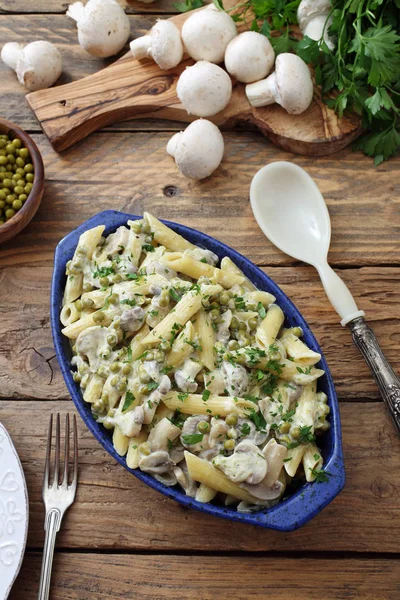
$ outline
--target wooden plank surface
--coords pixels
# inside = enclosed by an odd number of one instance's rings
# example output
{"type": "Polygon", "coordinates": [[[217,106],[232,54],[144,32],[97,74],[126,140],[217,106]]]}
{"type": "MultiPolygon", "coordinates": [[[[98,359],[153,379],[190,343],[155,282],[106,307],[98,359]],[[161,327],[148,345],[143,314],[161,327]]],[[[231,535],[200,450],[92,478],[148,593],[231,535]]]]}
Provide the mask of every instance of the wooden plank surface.
{"type": "MultiPolygon", "coordinates": [[[[80,474],[76,501],[68,513],[57,541],[58,548],[163,551],[251,551],[255,552],[278,551],[297,552],[312,551],[397,552],[400,533],[400,441],[382,403],[346,403],[341,404],[341,411],[347,481],[344,491],[319,515],[303,528],[291,533],[281,533],[226,521],[184,508],[149,488],[126,471],[104,451],[79,418],[80,474]]],[[[1,420],[11,433],[26,474],[30,500],[30,524],[28,542],[29,548],[41,548],[43,541],[43,505],[41,499],[42,476],[44,468],[46,431],[50,411],[73,411],[73,403],[57,402],[28,402],[10,401],[1,403],[1,420]]]]}
{"type": "MultiPolygon", "coordinates": [[[[52,248],[45,251],[27,245],[21,250],[8,252],[2,261],[5,266],[0,273],[0,343],[2,350],[0,354],[0,398],[29,398],[66,399],[68,395],[56,360],[52,342],[49,318],[49,293],[52,269],[52,248]]],[[[278,283],[298,307],[311,326],[321,346],[333,376],[340,399],[368,398],[377,399],[379,394],[368,368],[352,341],[350,332],[339,324],[339,319],[326,298],[316,271],[310,267],[269,267],[262,269],[278,283]]],[[[359,269],[347,269],[338,271],[359,301],[359,306],[365,310],[385,353],[396,369],[400,370],[400,342],[399,327],[400,275],[398,268],[371,267],[359,269]]],[[[49,227],[56,232],[57,226],[53,219],[49,227]]],[[[44,226],[41,235],[46,235],[44,226]]]]}
{"type": "MultiPolygon", "coordinates": [[[[127,44],[118,56],[107,59],[96,58],[85,52],[78,43],[75,24],[73,20],[57,14],[23,15],[6,15],[0,13],[0,48],[5,43],[12,41],[27,43],[35,40],[39,37],[54,43],[60,50],[63,62],[63,72],[56,85],[63,84],[78,80],[102,69],[110,64],[129,49],[127,44]]],[[[0,79],[2,83],[2,94],[1,101],[2,107],[6,107],[8,119],[16,123],[21,127],[30,131],[42,131],[34,114],[25,100],[25,95],[27,91],[18,81],[15,73],[0,60],[0,79]]],[[[127,121],[110,126],[109,130],[171,130],[181,128],[182,124],[152,119],[145,119],[137,121],[127,121]]],[[[131,40],[146,33],[154,24],[157,18],[171,16],[159,14],[130,16],[131,30],[131,40]]]]}
{"type": "MultiPolygon", "coordinates": [[[[44,13],[55,14],[59,13],[64,14],[71,3],[72,5],[73,0],[0,0],[0,12],[8,15],[12,15],[20,13],[44,13]]],[[[147,4],[136,0],[117,0],[128,14],[145,13],[173,13],[178,12],[174,6],[176,0],[158,0],[155,2],[147,4]]]]}
{"type": "MultiPolygon", "coordinates": [[[[52,582],[52,600],[92,600],[137,598],[141,600],[164,600],[178,597],[182,600],[213,600],[217,597],[223,600],[264,600],[269,597],[279,600],[294,598],[299,600],[393,600],[400,595],[400,563],[394,560],[380,559],[328,559],[310,558],[298,559],[279,557],[264,557],[166,556],[161,555],[143,556],[58,553],[55,558],[56,573],[52,582]]],[[[41,556],[29,553],[24,562],[22,573],[9,600],[32,600],[36,597],[41,556]]]]}
{"type": "Polygon", "coordinates": [[[110,208],[140,214],[145,210],[154,212],[157,216],[186,224],[221,239],[259,265],[291,265],[294,261],[271,245],[261,232],[253,216],[248,198],[251,180],[259,168],[273,160],[290,160],[305,168],[316,181],[325,197],[331,216],[333,233],[329,257],[332,264],[342,266],[400,264],[400,185],[398,161],[390,161],[375,169],[369,159],[348,149],[336,155],[315,159],[297,156],[279,150],[259,134],[232,132],[225,133],[225,155],[221,166],[211,178],[198,182],[184,178],[165,149],[170,136],[164,132],[136,132],[132,133],[97,133],[58,156],[43,135],[33,136],[43,155],[46,175],[45,197],[33,223],[6,246],[13,257],[18,252],[18,263],[22,262],[24,252],[30,253],[34,247],[45,255],[54,248],[56,242],[84,220],[102,210],[110,208]]]}

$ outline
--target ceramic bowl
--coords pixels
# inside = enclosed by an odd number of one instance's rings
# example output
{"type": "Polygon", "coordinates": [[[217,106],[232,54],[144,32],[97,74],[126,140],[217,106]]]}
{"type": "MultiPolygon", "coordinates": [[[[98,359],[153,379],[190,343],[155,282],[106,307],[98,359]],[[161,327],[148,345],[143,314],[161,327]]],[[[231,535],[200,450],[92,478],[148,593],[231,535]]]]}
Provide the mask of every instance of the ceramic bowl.
{"type": "Polygon", "coordinates": [[[44,167],[42,158],[38,148],[32,138],[22,129],[15,124],[0,117],[0,134],[9,134],[20,139],[24,147],[28,148],[34,169],[34,179],[31,191],[22,208],[10,219],[0,226],[0,243],[7,241],[19,233],[31,220],[38,209],[43,196],[44,188],[44,167]]]}
{"type": "MultiPolygon", "coordinates": [[[[315,482],[307,483],[274,507],[250,514],[243,514],[216,503],[199,503],[179,489],[165,486],[138,469],[132,470],[127,467],[125,458],[118,455],[114,449],[111,434],[92,418],[90,405],[83,401],[79,385],[73,381],[70,364],[71,352],[69,341],[61,333],[62,326],[59,318],[66,278],[65,273],[66,262],[72,258],[80,235],[85,231],[101,224],[105,225],[105,235],[110,234],[130,219],[134,220],[140,217],[115,211],[104,211],[86,222],[61,240],[56,249],[51,295],[51,320],[54,343],[60,367],[70,394],[82,418],[91,432],[113,458],[134,475],[154,489],[188,507],[213,515],[240,522],[277,530],[288,531],[298,528],[315,516],[343,489],[345,480],[338,401],[330,372],[323,355],[320,364],[321,368],[325,370],[325,375],[319,379],[319,389],[327,393],[330,410],[330,429],[323,437],[320,445],[324,461],[324,468],[330,475],[327,482],[321,483],[315,482]]],[[[259,289],[273,293],[286,316],[286,326],[299,326],[303,329],[305,343],[315,351],[322,354],[320,347],[305,320],[291,301],[269,277],[242,255],[224,244],[205,234],[182,225],[164,221],[170,227],[196,245],[211,250],[221,258],[227,255],[259,289]]]]}

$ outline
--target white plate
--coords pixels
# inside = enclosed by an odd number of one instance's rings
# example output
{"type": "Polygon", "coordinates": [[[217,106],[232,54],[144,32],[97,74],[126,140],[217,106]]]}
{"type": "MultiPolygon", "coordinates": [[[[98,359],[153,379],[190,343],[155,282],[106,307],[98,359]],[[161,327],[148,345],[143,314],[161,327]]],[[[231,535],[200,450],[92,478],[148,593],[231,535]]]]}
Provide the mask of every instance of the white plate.
{"type": "Polygon", "coordinates": [[[24,475],[18,455],[7,431],[0,422],[0,600],[6,600],[21,566],[27,539],[29,509],[27,489],[24,475]]]}

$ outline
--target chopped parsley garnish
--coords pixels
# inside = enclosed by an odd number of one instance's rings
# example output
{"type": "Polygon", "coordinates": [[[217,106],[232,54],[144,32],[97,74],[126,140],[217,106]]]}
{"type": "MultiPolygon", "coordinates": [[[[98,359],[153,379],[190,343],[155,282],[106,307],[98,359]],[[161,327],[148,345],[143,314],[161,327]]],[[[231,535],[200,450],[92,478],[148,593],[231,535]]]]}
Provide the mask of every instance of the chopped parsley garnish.
{"type": "Polygon", "coordinates": [[[313,455],[314,460],[318,461],[321,458],[319,454],[317,454],[317,453],[313,455]]]}
{"type": "Polygon", "coordinates": [[[265,351],[255,347],[246,347],[245,352],[248,364],[251,368],[252,367],[256,366],[260,361],[262,357],[263,359],[266,355],[265,351]]]}
{"type": "Polygon", "coordinates": [[[270,359],[268,361],[266,366],[268,370],[272,371],[278,375],[280,375],[282,373],[283,365],[280,364],[278,360],[270,359]]]}
{"type": "Polygon", "coordinates": [[[127,363],[128,363],[132,361],[132,349],[130,346],[127,348],[126,355],[127,359],[122,362],[127,363]]]}
{"type": "Polygon", "coordinates": [[[105,266],[98,269],[98,270],[93,273],[93,277],[96,278],[98,278],[107,277],[107,276],[115,273],[114,266],[106,267],[105,266]]]}
{"type": "Polygon", "coordinates": [[[139,360],[146,357],[148,353],[148,350],[144,351],[136,360],[139,360]]]}
{"type": "Polygon", "coordinates": [[[258,431],[266,432],[267,426],[266,420],[261,412],[256,412],[253,408],[249,408],[247,409],[248,413],[248,418],[253,422],[255,426],[258,431]]]}
{"type": "Polygon", "coordinates": [[[149,253],[152,252],[156,251],[155,250],[154,246],[151,244],[143,244],[142,247],[142,249],[149,253]]]}
{"type": "Polygon", "coordinates": [[[276,375],[269,374],[267,380],[262,384],[261,389],[261,390],[263,394],[271,396],[275,390],[277,386],[278,377],[274,376],[276,375]]]}
{"type": "Polygon", "coordinates": [[[169,365],[164,366],[160,371],[163,374],[168,374],[172,369],[173,371],[173,367],[169,365]]]}
{"type": "Polygon", "coordinates": [[[154,317],[158,316],[159,312],[158,310],[151,310],[147,313],[151,316],[154,317]]]}
{"type": "Polygon", "coordinates": [[[247,310],[246,309],[246,304],[243,298],[243,297],[236,296],[234,299],[236,310],[241,311],[247,310]]]}
{"type": "Polygon", "coordinates": [[[136,305],[136,301],[135,299],[129,300],[130,299],[125,299],[121,301],[121,304],[126,304],[132,307],[135,307],[136,305]]]}
{"type": "Polygon", "coordinates": [[[251,429],[248,423],[243,423],[241,427],[241,434],[244,435],[248,435],[250,433],[251,429]]]}
{"type": "Polygon", "coordinates": [[[312,431],[312,426],[303,426],[299,428],[300,430],[298,440],[301,444],[305,444],[314,442],[315,440],[315,436],[313,432],[312,431]]]}
{"type": "Polygon", "coordinates": [[[129,280],[138,280],[141,276],[136,273],[129,273],[127,274],[126,275],[126,279],[129,280]]]}
{"type": "Polygon", "coordinates": [[[124,403],[122,409],[122,411],[124,411],[128,409],[134,401],[135,399],[135,397],[132,392],[128,390],[126,393],[124,403]]]}
{"type": "Polygon", "coordinates": [[[200,262],[207,264],[207,259],[206,258],[202,258],[201,260],[200,258],[200,262]]]}
{"type": "Polygon", "coordinates": [[[250,401],[256,404],[259,402],[260,398],[257,397],[252,395],[245,395],[243,396],[245,400],[250,401]]]}
{"type": "Polygon", "coordinates": [[[257,309],[257,311],[261,319],[264,319],[266,316],[266,311],[262,303],[260,302],[258,302],[257,309]]]}
{"type": "MultiPolygon", "coordinates": [[[[282,420],[285,422],[292,422],[294,416],[296,411],[294,409],[289,411],[282,416],[282,420]]],[[[281,409],[281,405],[279,408],[281,409]]]]}
{"type": "Polygon", "coordinates": [[[172,286],[169,290],[169,294],[172,300],[177,303],[181,300],[181,295],[178,294],[177,290],[173,287],[172,286]]]}
{"type": "Polygon", "coordinates": [[[197,342],[188,340],[188,339],[183,340],[189,345],[193,347],[193,349],[197,351],[198,350],[202,351],[202,346],[197,342]]]}
{"type": "Polygon", "coordinates": [[[183,402],[189,395],[189,393],[186,393],[182,392],[177,395],[178,399],[183,402]]]}
{"type": "Polygon", "coordinates": [[[302,369],[301,367],[297,366],[296,368],[299,373],[307,375],[311,373],[312,367],[313,366],[306,367],[308,368],[302,369]]]}
{"type": "Polygon", "coordinates": [[[167,440],[168,450],[171,450],[173,445],[171,440],[168,437],[167,440]]]}
{"type": "Polygon", "coordinates": [[[311,468],[310,466],[311,473],[317,483],[321,483],[328,482],[331,475],[330,473],[321,469],[311,468]]]}
{"type": "Polygon", "coordinates": [[[202,394],[202,398],[205,403],[209,398],[211,394],[212,393],[208,390],[204,390],[202,394]]]}
{"type": "Polygon", "coordinates": [[[204,437],[202,433],[198,433],[194,434],[186,435],[182,436],[182,439],[185,444],[192,445],[196,444],[202,441],[204,437]]]}
{"type": "Polygon", "coordinates": [[[172,418],[170,419],[169,419],[171,423],[180,428],[182,428],[184,422],[186,417],[177,409],[176,409],[174,414],[172,418]]]}
{"type": "Polygon", "coordinates": [[[146,385],[147,391],[152,391],[158,388],[159,383],[153,381],[147,384],[146,385]]]}
{"type": "Polygon", "coordinates": [[[286,462],[284,463],[291,461],[293,457],[288,457],[283,460],[283,462],[286,462]]]}

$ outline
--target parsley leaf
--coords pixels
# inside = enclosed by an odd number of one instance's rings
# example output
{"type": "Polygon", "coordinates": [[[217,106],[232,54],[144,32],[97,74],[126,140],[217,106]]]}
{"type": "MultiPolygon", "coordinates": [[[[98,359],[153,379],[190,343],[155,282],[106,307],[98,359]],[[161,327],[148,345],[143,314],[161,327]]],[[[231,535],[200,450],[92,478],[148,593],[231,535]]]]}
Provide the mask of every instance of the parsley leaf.
{"type": "Polygon", "coordinates": [[[202,394],[202,398],[205,403],[209,398],[211,394],[212,393],[208,390],[204,390],[202,394]]]}
{"type": "Polygon", "coordinates": [[[113,265],[109,267],[102,267],[93,273],[93,277],[95,278],[99,278],[106,277],[110,275],[115,273],[113,265]]]}
{"type": "Polygon", "coordinates": [[[317,483],[321,483],[328,482],[331,475],[329,472],[322,470],[324,469],[319,469],[311,468],[310,466],[311,473],[317,483]]]}
{"type": "Polygon", "coordinates": [[[253,408],[249,408],[247,409],[248,413],[248,418],[253,422],[256,427],[258,431],[266,432],[267,428],[267,424],[265,419],[263,415],[260,411],[256,412],[253,408]]]}
{"type": "Polygon", "coordinates": [[[300,433],[299,434],[298,440],[301,444],[305,444],[314,442],[316,438],[315,437],[314,433],[312,431],[312,426],[303,426],[299,428],[300,433]]]}
{"type": "Polygon", "coordinates": [[[196,444],[202,441],[204,436],[201,433],[198,433],[194,434],[186,435],[182,436],[182,439],[185,444],[191,445],[196,444]]]}
{"type": "Polygon", "coordinates": [[[172,300],[176,302],[177,304],[181,299],[181,294],[180,296],[174,287],[171,287],[169,290],[169,294],[172,300]]]}
{"type": "Polygon", "coordinates": [[[126,393],[124,403],[122,408],[122,412],[123,412],[129,408],[134,401],[135,399],[135,397],[132,392],[128,390],[126,393]]]}
{"type": "Polygon", "coordinates": [[[183,402],[189,395],[189,393],[182,393],[184,392],[177,394],[178,399],[183,402]]]}
{"type": "Polygon", "coordinates": [[[266,311],[262,303],[260,302],[258,302],[257,309],[257,311],[261,319],[264,319],[266,316],[266,311]]]}

